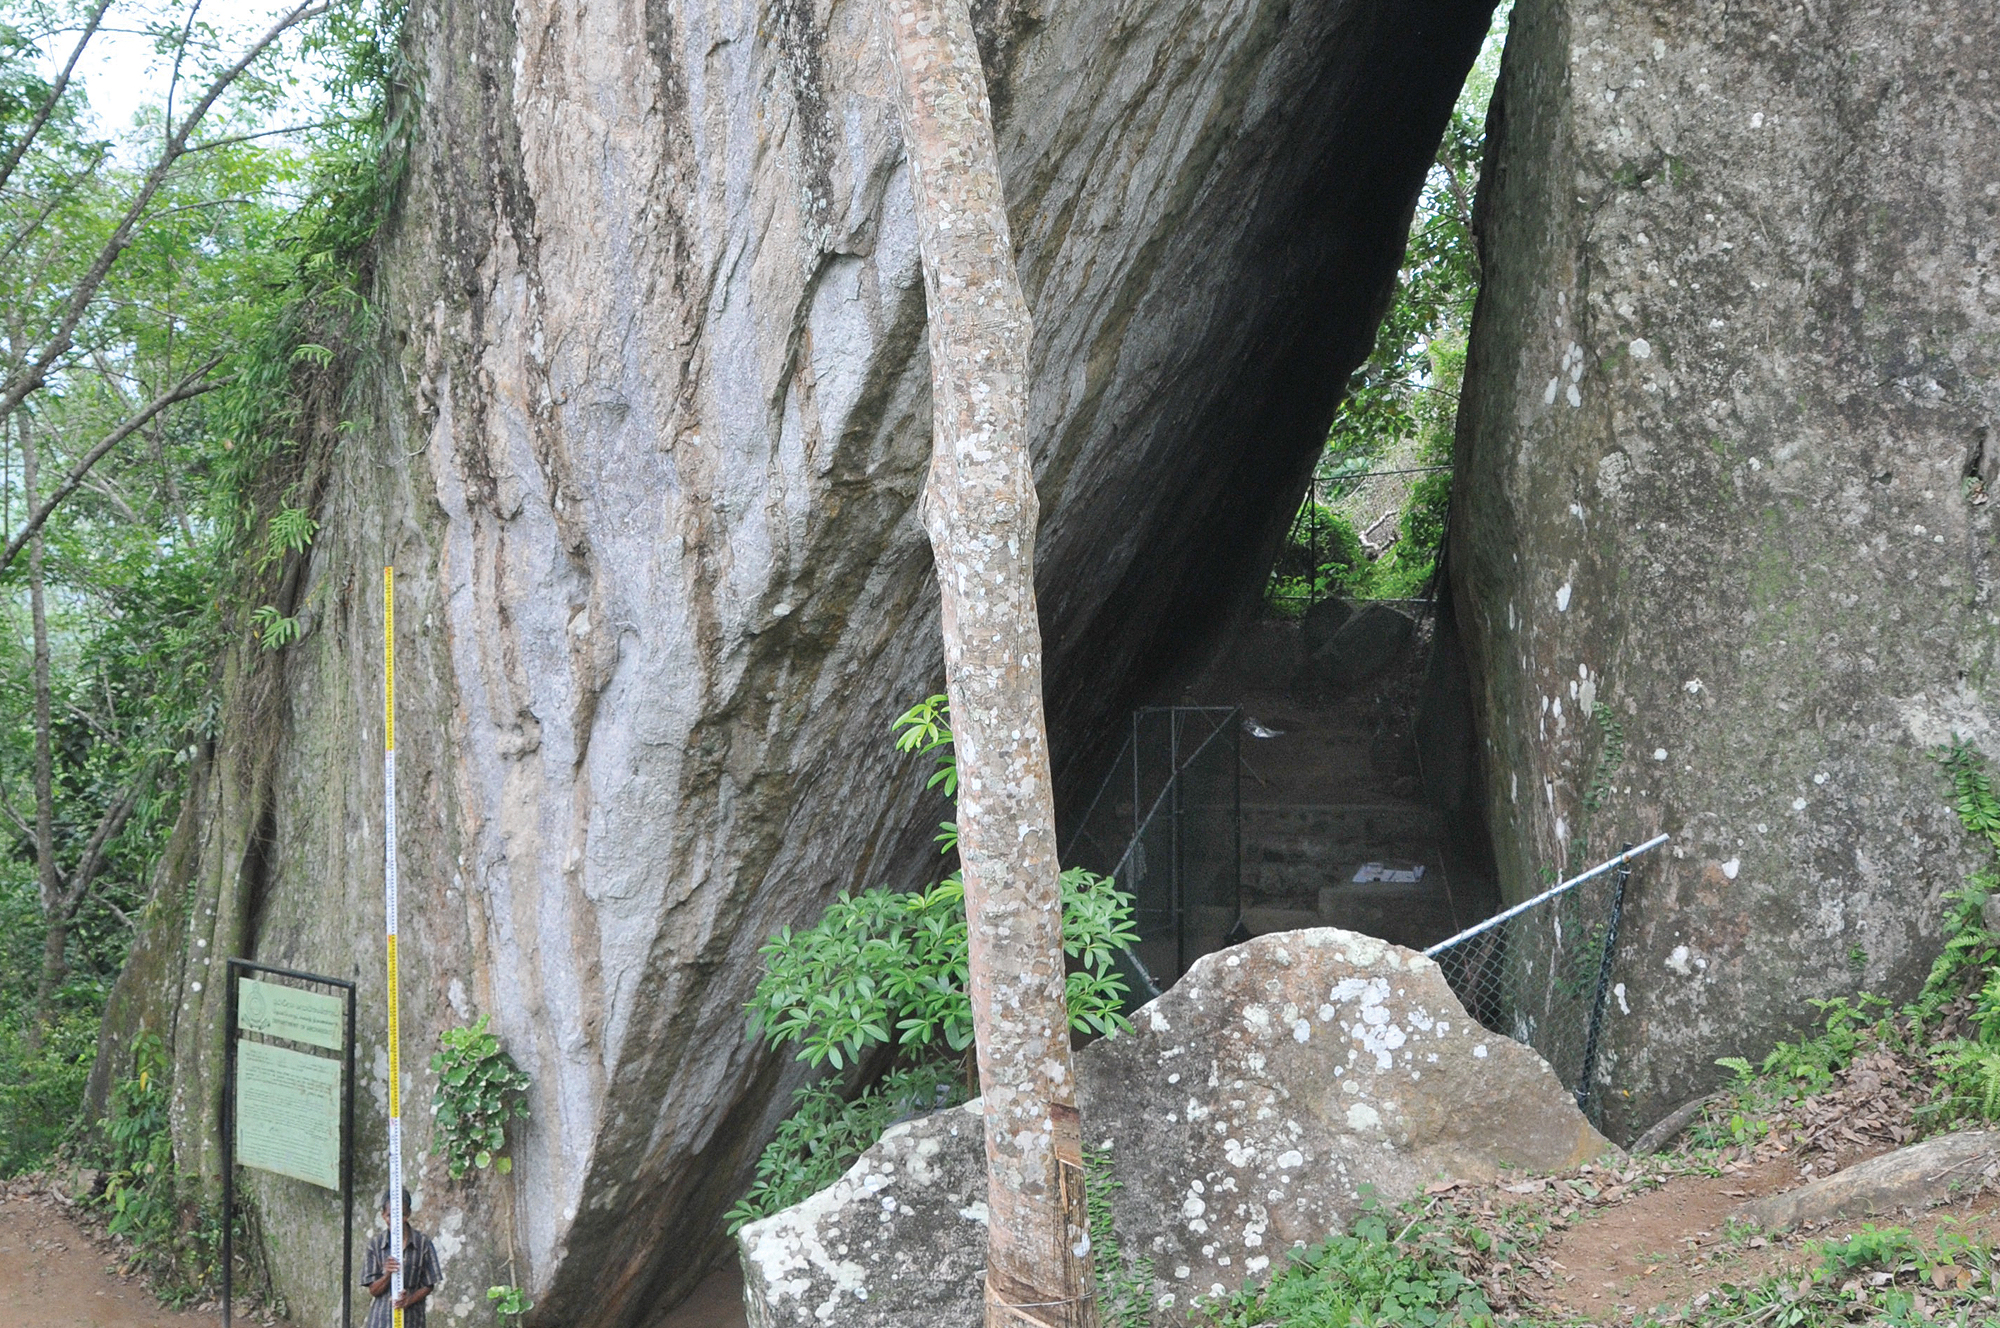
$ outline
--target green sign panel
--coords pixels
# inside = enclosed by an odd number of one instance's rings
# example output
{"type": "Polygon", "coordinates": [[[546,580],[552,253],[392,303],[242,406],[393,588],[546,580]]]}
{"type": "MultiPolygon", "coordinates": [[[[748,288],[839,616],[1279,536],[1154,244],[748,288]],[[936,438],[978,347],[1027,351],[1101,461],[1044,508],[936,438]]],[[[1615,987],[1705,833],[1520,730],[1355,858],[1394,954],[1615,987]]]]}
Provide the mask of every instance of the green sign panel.
{"type": "Polygon", "coordinates": [[[336,1051],[343,1050],[344,1005],[340,997],[244,978],[239,980],[238,1024],[240,1029],[336,1051]]]}
{"type": "Polygon", "coordinates": [[[339,1190],[340,1128],[339,1093],[341,1067],[337,1061],[241,1038],[237,1042],[236,1157],[242,1164],[303,1180],[331,1190],[339,1190]]]}

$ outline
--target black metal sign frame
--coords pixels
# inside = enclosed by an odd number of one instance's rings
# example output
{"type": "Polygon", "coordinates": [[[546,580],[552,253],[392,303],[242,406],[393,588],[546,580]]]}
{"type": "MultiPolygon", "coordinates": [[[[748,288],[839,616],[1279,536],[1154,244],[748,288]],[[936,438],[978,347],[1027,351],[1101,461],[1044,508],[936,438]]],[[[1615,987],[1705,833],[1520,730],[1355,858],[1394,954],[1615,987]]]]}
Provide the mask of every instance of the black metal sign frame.
{"type": "Polygon", "coordinates": [[[353,1149],[356,1072],[356,986],[353,981],[263,964],[232,957],[226,961],[225,1059],[221,1127],[223,1207],[221,1262],[221,1312],[223,1328],[232,1328],[234,1186],[236,1122],[236,1073],[238,1026],[239,977],[261,973],[337,989],[344,995],[344,1089],[341,1108],[340,1175],[343,1218],[343,1254],[341,1272],[341,1328],[351,1328],[354,1218],[353,1149]]]}

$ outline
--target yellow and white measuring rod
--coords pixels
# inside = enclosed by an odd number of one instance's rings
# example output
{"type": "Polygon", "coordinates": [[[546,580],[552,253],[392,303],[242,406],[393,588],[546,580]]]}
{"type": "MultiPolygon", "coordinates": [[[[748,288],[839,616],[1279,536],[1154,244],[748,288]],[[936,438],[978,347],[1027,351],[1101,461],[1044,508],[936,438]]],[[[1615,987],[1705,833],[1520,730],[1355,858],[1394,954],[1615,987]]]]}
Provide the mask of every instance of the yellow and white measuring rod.
{"type": "Polygon", "coordinates": [[[398,943],[398,899],[394,674],[394,567],[384,568],[384,624],[385,738],[384,761],[386,969],[388,1065],[388,1255],[397,1261],[390,1289],[394,1328],[404,1328],[404,1312],[399,1303],[405,1288],[400,1264],[404,1248],[402,1195],[404,1191],[401,1148],[400,1055],[398,943]]]}

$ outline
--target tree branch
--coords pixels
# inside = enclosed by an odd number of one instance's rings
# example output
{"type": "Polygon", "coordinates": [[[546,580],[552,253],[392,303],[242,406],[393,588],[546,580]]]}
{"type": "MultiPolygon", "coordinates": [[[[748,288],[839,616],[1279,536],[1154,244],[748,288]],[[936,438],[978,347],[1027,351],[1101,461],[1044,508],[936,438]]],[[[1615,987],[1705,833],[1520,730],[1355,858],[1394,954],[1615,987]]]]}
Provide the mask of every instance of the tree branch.
{"type": "Polygon", "coordinates": [[[95,35],[113,0],[99,0],[67,62],[52,86],[50,92],[23,135],[0,165],[0,189],[4,189],[18,165],[39,135],[61,100],[86,48],[95,35]]]}
{"type": "Polygon", "coordinates": [[[185,153],[189,137],[216,102],[264,51],[295,25],[325,13],[330,5],[306,0],[281,18],[230,67],[218,74],[178,128],[172,128],[164,148],[114,230],[74,290],[60,325],[41,354],[11,377],[0,397],[0,422],[10,417],[28,395],[42,386],[51,367],[70,347],[77,327],[122,251],[130,244],[133,231],[162,186],[171,167],[185,153]]]}
{"type": "Polygon", "coordinates": [[[4,790],[4,786],[0,786],[0,807],[24,837],[31,841],[35,838],[33,827],[14,806],[4,790]]]}
{"type": "Polygon", "coordinates": [[[169,406],[219,388],[231,380],[227,378],[206,382],[200,381],[222,361],[217,355],[177,385],[156,397],[138,412],[128,418],[83,456],[47,500],[34,510],[26,522],[0,553],[0,574],[4,574],[55,508],[78,488],[93,466],[115,446],[169,406]]]}
{"type": "Polygon", "coordinates": [[[67,889],[62,903],[64,919],[74,918],[81,906],[91,884],[102,865],[105,846],[121,831],[150,781],[153,766],[149,760],[141,769],[115,803],[106,810],[77,864],[66,876],[67,889]]]}

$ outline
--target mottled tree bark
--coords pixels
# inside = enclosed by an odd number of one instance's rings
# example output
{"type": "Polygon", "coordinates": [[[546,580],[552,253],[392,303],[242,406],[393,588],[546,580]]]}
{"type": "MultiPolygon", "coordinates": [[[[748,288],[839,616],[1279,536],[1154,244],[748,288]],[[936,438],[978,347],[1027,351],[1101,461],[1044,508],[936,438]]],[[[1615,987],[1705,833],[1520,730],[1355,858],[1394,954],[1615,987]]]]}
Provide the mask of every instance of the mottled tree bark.
{"type": "MultiPolygon", "coordinates": [[[[29,543],[29,584],[33,644],[32,663],[34,730],[33,784],[35,803],[33,830],[38,886],[46,924],[44,960],[36,998],[36,1013],[28,1035],[30,1044],[36,1047],[51,1016],[56,992],[63,980],[68,926],[63,909],[53,841],[51,658],[45,607],[44,542],[38,530],[29,543]]],[[[20,421],[24,489],[32,503],[38,476],[38,451],[29,420],[20,421]]]]}
{"type": "Polygon", "coordinates": [[[923,507],[941,592],[945,663],[960,778],[957,813],[970,936],[969,977],[985,1112],[989,1229],[987,1328],[1028,1324],[1083,1326],[1097,1324],[1069,1043],[1052,793],[1043,712],[1041,639],[1034,590],[1034,551],[1039,509],[1026,437],[1031,322],[1017,276],[984,77],[965,0],[883,0],[880,14],[895,71],[897,98],[912,178],[925,282],[933,399],[933,458],[923,507]]]}

